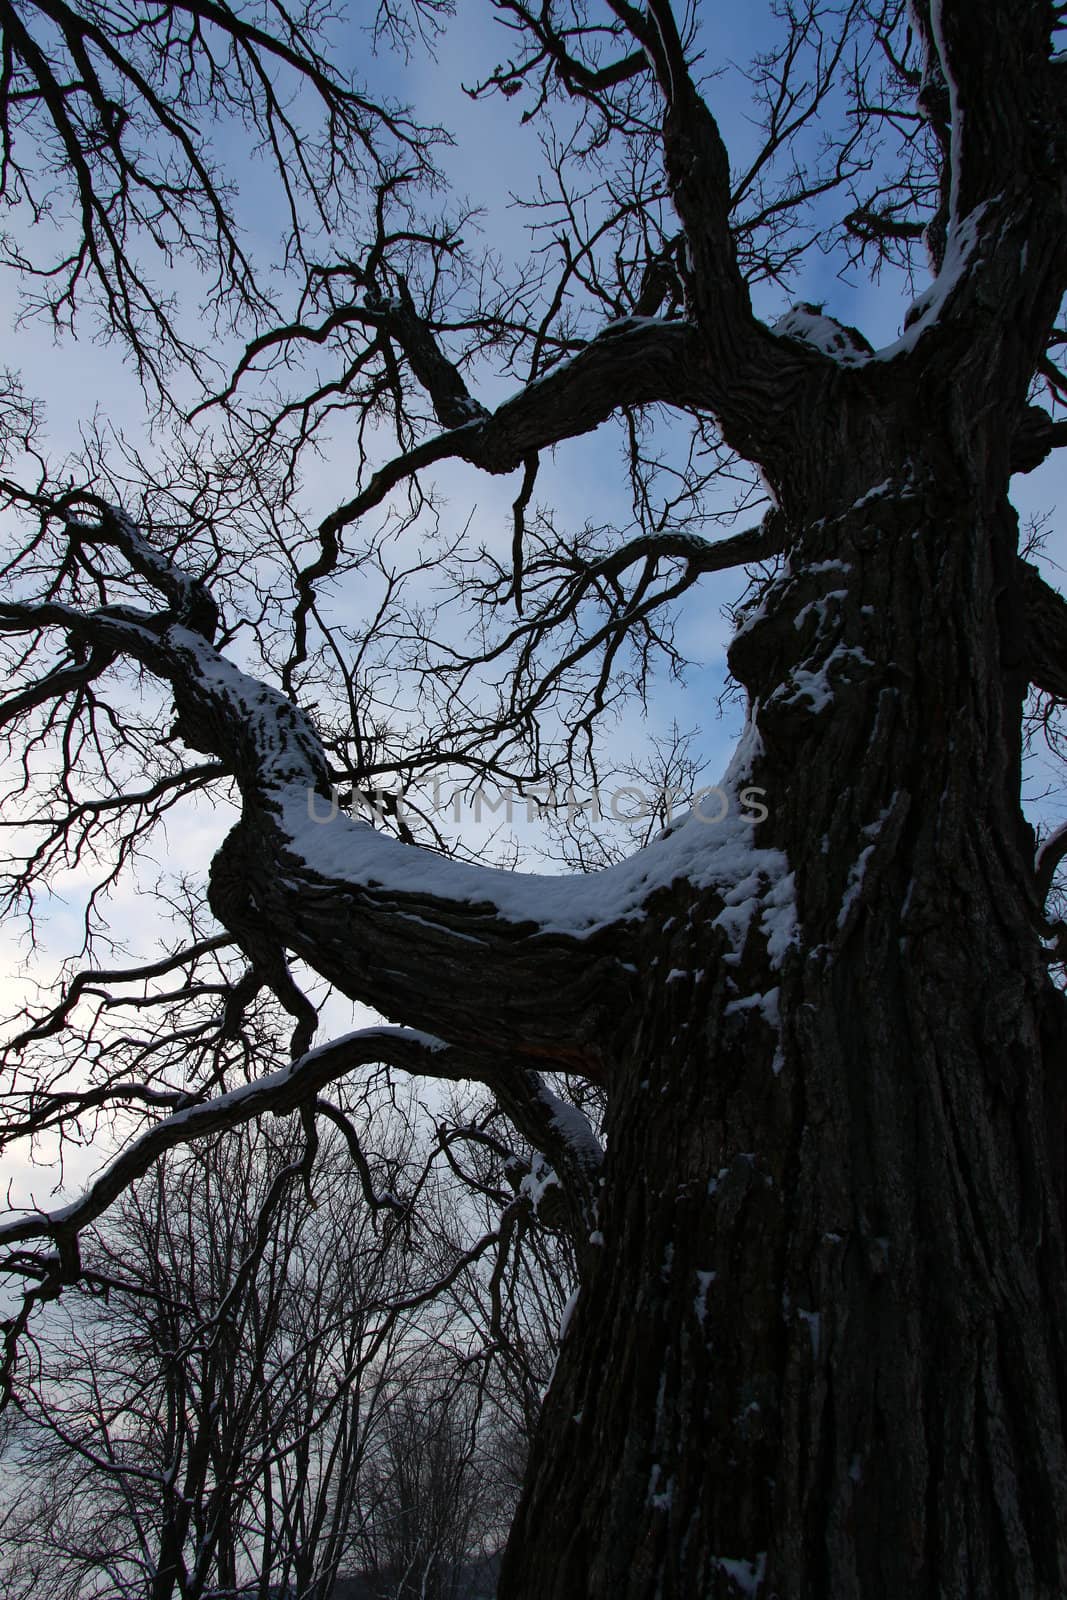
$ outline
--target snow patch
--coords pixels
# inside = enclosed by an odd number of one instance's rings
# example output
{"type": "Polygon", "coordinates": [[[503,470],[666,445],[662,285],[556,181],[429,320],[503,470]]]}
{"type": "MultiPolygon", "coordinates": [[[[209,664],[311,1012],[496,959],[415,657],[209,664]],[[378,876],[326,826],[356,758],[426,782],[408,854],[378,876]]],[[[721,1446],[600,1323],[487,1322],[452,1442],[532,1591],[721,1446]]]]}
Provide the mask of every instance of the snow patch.
{"type": "Polygon", "coordinates": [[[869,358],[869,352],[862,349],[849,335],[849,331],[832,319],[803,305],[795,305],[772,325],[772,331],[779,336],[789,337],[810,345],[842,365],[853,366],[865,363],[869,358]]]}
{"type": "Polygon", "coordinates": [[[543,1083],[539,1086],[538,1097],[548,1108],[550,1121],[554,1129],[587,1166],[598,1166],[603,1158],[603,1147],[594,1132],[588,1118],[576,1107],[561,1099],[543,1083]]]}
{"type": "Polygon", "coordinates": [[[539,1157],[530,1171],[524,1176],[519,1185],[518,1193],[529,1201],[536,1215],[545,1194],[550,1188],[560,1187],[558,1175],[548,1162],[539,1157]]]}
{"type": "Polygon", "coordinates": [[[765,1577],[766,1566],[766,1552],[759,1552],[753,1561],[740,1558],[713,1557],[717,1566],[736,1586],[741,1595],[756,1597],[765,1577]]]}
{"type": "Polygon", "coordinates": [[[898,340],[878,351],[874,359],[885,362],[914,348],[923,334],[936,325],[947,301],[957,287],[971,264],[978,238],[978,226],[992,202],[983,202],[958,222],[950,225],[941,269],[934,281],[912,305],[905,319],[906,329],[898,340]]]}
{"type": "Polygon", "coordinates": [[[780,1012],[779,1005],[780,991],[777,986],[763,993],[756,993],[728,1002],[724,1009],[725,1016],[759,1010],[771,1025],[777,1027],[780,1023],[780,1012]]]}
{"type": "Polygon", "coordinates": [[[561,1345],[565,1338],[580,1294],[580,1285],[572,1291],[564,1307],[562,1314],[558,1332],[558,1341],[561,1345]]]}
{"type": "Polygon", "coordinates": [[[873,487],[855,500],[851,508],[853,510],[860,508],[876,499],[884,497],[892,491],[893,485],[893,480],[888,478],[881,483],[873,487]]]}
{"type": "MultiPolygon", "coordinates": [[[[946,304],[971,265],[978,239],[978,226],[993,202],[984,201],[961,219],[958,214],[959,141],[963,116],[955,86],[946,70],[946,78],[952,105],[952,163],[950,217],[943,262],[936,278],[911,306],[905,319],[905,328],[900,338],[872,354],[858,346],[835,320],[797,305],[772,325],[773,333],[801,340],[845,367],[863,366],[870,361],[886,362],[914,349],[922,335],[936,325],[946,304]]],[[[940,26],[940,0],[933,0],[930,13],[936,35],[940,26]]]]}
{"type": "Polygon", "coordinates": [[[703,1326],[706,1318],[707,1310],[707,1297],[709,1289],[716,1279],[717,1275],[715,1271],[711,1270],[706,1271],[696,1270],[698,1289],[694,1299],[694,1309],[698,1322],[703,1326]]]}
{"type": "Polygon", "coordinates": [[[830,669],[833,665],[846,663],[850,659],[864,666],[873,665],[863,650],[857,647],[838,644],[817,669],[811,669],[799,666],[791,670],[787,681],[776,689],[770,699],[787,705],[804,698],[810,699],[813,714],[818,715],[832,703],[834,696],[834,689],[830,681],[830,669]]]}
{"type": "Polygon", "coordinates": [[[863,882],[868,861],[875,849],[875,844],[865,846],[851,866],[837,921],[838,931],[843,930],[862,892],[863,882]]]}
{"type": "Polygon", "coordinates": [[[848,600],[848,591],[843,589],[828,591],[823,595],[803,606],[793,619],[794,628],[799,631],[807,617],[813,611],[817,613],[819,631],[825,626],[827,607],[831,601],[838,602],[848,600]]]}

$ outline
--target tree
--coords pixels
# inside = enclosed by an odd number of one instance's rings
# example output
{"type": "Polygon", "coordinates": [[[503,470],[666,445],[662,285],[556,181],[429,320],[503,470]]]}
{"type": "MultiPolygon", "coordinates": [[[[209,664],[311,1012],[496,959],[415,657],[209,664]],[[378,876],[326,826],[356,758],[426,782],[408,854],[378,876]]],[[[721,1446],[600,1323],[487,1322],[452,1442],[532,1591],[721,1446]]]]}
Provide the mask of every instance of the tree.
{"type": "MultiPolygon", "coordinates": [[[[1064,443],[1065,109],[1062,7],[1036,0],[791,5],[749,79],[761,131],[752,160],[732,167],[698,63],[700,36],[661,0],[542,6],[494,0],[516,53],[481,85],[549,121],[532,266],[512,284],[464,240],[466,222],[421,209],[407,157],[328,169],[367,231],[290,250],[298,300],[287,320],[248,300],[255,328],[215,402],[231,429],[225,460],[191,444],[162,464],[94,458],[74,486],[10,481],[9,503],[29,516],[0,623],[12,642],[6,710],[26,799],[50,804],[13,884],[24,894],[63,853],[110,849],[122,867],[176,797],[208,789],[233,795],[240,814],[212,861],[209,902],[183,901],[190,936],[139,972],[147,988],[174,972],[181,985],[118,1043],[105,1027],[130,968],[82,971],[16,1041],[47,1052],[33,1079],[14,1060],[10,1131],[82,1126],[101,1106],[141,1108],[148,1124],[76,1204],[7,1223],[8,1269],[31,1284],[11,1336],[78,1271],[77,1234],[166,1148],[263,1114],[301,1111],[309,1142],[324,1086],[363,1067],[482,1084],[551,1168],[572,1228],[580,1274],[501,1578],[501,1595],[1059,1596],[1067,1589],[1064,1001],[1047,972],[1054,949],[1042,902],[1067,838],[1056,834],[1038,857],[1019,799],[1026,691],[1065,698],[1065,602],[1020,554],[1009,481],[1064,443]],[[453,859],[346,811],[385,777],[449,772],[524,784],[595,758],[597,720],[673,649],[664,609],[706,573],[765,563],[728,653],[748,714],[723,790],[626,861],[581,877],[536,877],[453,859]],[[617,415],[627,443],[634,526],[566,532],[532,497],[544,453],[617,415]],[[814,239],[889,275],[932,277],[884,348],[809,303],[764,316],[814,239]],[[418,540],[436,505],[426,474],[445,461],[517,479],[510,555],[418,540]],[[342,418],[358,438],[358,484],[311,532],[298,522],[294,460],[342,418]],[[403,595],[389,538],[408,539],[411,583],[432,563],[479,621],[466,651],[403,595]],[[392,1019],[315,1048],[307,971],[392,1019]],[[713,493],[742,463],[758,471],[767,510],[757,528],[716,539],[713,493]],[[278,1031],[268,994],[292,1017],[291,1063],[250,1079],[249,1031],[278,1031]],[[559,1073],[607,1095],[608,1156],[559,1089],[559,1073]],[[397,697],[390,716],[378,674],[393,664],[416,674],[424,735],[397,697]],[[347,576],[376,574],[384,597],[366,628],[345,614],[347,576]],[[493,364],[520,387],[494,403],[473,390],[493,364]]],[[[93,91],[82,67],[55,101],[37,55],[10,36],[8,103],[62,127],[62,106],[93,91]]],[[[75,150],[128,148],[102,113],[72,132],[75,150]]],[[[430,140],[395,119],[366,135],[379,151],[398,127],[424,157],[430,140]]],[[[219,7],[211,23],[239,41],[244,24],[219,7]]],[[[98,284],[116,283],[115,260],[91,257],[98,284]]],[[[188,73],[206,82],[195,29],[188,73]]]]}
{"type": "Polygon", "coordinates": [[[483,1433],[476,1392],[469,1386],[457,1388],[431,1378],[397,1387],[387,1409],[382,1450],[369,1461],[364,1492],[375,1513],[365,1520],[355,1552],[374,1592],[386,1600],[465,1600],[470,1591],[470,1569],[496,1550],[511,1507],[501,1495],[493,1456],[483,1433]]]}
{"type": "MultiPolygon", "coordinates": [[[[515,1253],[508,1229],[489,1269],[482,1260],[505,1196],[482,1228],[462,1227],[455,1197],[420,1153],[410,1108],[363,1108],[362,1121],[388,1117],[372,1177],[381,1196],[402,1188],[419,1201],[363,1203],[359,1174],[336,1130],[321,1143],[307,1194],[300,1141],[256,1127],[169,1155],[132,1187],[85,1245],[87,1297],[63,1303],[34,1332],[31,1368],[12,1397],[16,1415],[7,1442],[12,1489],[0,1525],[0,1585],[11,1600],[41,1593],[147,1600],[229,1595],[327,1600],[339,1575],[358,1569],[411,1593],[466,1594],[467,1567],[499,1549],[514,1506],[516,1476],[508,1461],[529,1432],[530,1345],[536,1322],[523,1303],[554,1288],[546,1251],[515,1253]],[[464,1249],[462,1235],[474,1231],[484,1250],[464,1249]]],[[[497,1174],[483,1159],[481,1185],[497,1174]]]]}
{"type": "Polygon", "coordinates": [[[32,1370],[17,1396],[18,1418],[10,1444],[18,1491],[0,1527],[5,1593],[162,1597],[291,1592],[308,1600],[328,1594],[348,1544],[364,1515],[358,1483],[383,1427],[386,1390],[419,1364],[404,1314],[427,1271],[405,1271],[403,1229],[383,1225],[355,1200],[356,1176],[338,1140],[315,1169],[315,1206],[297,1189],[302,1166],[255,1129],[236,1139],[176,1152],[131,1189],[86,1252],[90,1299],[59,1310],[37,1332],[32,1370]]]}

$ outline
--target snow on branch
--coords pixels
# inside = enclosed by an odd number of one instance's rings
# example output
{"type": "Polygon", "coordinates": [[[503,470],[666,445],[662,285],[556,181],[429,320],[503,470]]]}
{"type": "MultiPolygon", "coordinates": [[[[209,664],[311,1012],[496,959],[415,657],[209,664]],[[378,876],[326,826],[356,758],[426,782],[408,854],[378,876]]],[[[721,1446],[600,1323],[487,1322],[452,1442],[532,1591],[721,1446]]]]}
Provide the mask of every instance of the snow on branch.
{"type": "MultiPolygon", "coordinates": [[[[331,804],[327,756],[313,721],[286,694],[244,672],[194,627],[170,620],[172,615],[107,606],[88,614],[56,601],[34,605],[0,605],[0,627],[30,633],[52,625],[127,654],[171,684],[184,742],[218,758],[242,790],[245,813],[213,863],[211,905],[216,916],[291,1011],[280,985],[286,948],[350,996],[400,1021],[475,1049],[495,1048],[532,1066],[601,1073],[627,994],[624,954],[596,937],[642,921],[650,898],[679,880],[732,893],[739,881],[778,881],[786,869],[776,852],[758,848],[738,795],[750,775],[744,754],[723,783],[726,812],[709,820],[698,811],[634,857],[595,874],[569,876],[517,873],[452,860],[387,836],[331,804]],[[499,996],[490,1018],[484,1005],[487,982],[499,996]],[[553,1008],[538,1003],[544,992],[554,993],[553,1008]]],[[[180,583],[125,522],[120,532],[130,556],[157,585],[177,593],[180,583]]],[[[709,564],[718,562],[715,546],[693,553],[709,564]]],[[[754,553],[748,535],[740,535],[743,559],[754,553]]]]}
{"type": "Polygon", "coordinates": [[[439,1040],[413,1030],[382,1025],[356,1031],[309,1052],[288,1067],[223,1094],[189,1104],[161,1119],[124,1149],[95,1178],[80,1198],[53,1212],[36,1211],[0,1226],[0,1249],[31,1239],[48,1237],[60,1245],[96,1220],[129,1185],[170,1149],[240,1125],[269,1113],[282,1117],[313,1101],[319,1090],[358,1067],[374,1063],[395,1066],[409,1072],[460,1077],[471,1070],[471,1063],[439,1040]]]}

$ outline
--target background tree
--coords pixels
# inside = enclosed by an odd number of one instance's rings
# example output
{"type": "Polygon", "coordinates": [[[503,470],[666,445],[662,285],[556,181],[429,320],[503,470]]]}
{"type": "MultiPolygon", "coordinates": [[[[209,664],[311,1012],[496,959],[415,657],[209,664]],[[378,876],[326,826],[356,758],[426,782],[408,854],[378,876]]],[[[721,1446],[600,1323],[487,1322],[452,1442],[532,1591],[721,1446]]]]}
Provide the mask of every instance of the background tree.
{"type": "Polygon", "coordinates": [[[442,1174],[422,1149],[412,1108],[363,1106],[363,1124],[389,1119],[372,1166],[361,1172],[335,1129],[324,1138],[311,1174],[291,1136],[257,1129],[171,1153],[130,1189],[86,1245],[86,1288],[35,1329],[30,1377],[15,1392],[16,1417],[6,1442],[10,1481],[0,1531],[0,1585],[10,1600],[42,1593],[147,1600],[284,1593],[296,1600],[328,1600],[339,1575],[365,1570],[388,1592],[466,1600],[473,1572],[503,1542],[518,1486],[515,1464],[533,1427],[567,1285],[551,1246],[519,1248],[516,1223],[531,1233],[530,1200],[500,1190],[500,1159],[487,1133],[456,1109],[457,1128],[438,1130],[449,1159],[442,1174]],[[477,1186],[494,1204],[480,1231],[469,1207],[477,1186]],[[455,1151],[462,1143],[482,1155],[478,1178],[462,1168],[455,1151]],[[538,1344],[530,1304],[555,1306],[538,1344]],[[493,1232],[509,1202],[515,1224],[493,1232]]]}
{"type": "Polygon", "coordinates": [[[404,1383],[391,1395],[380,1451],[368,1461],[363,1491],[375,1512],[364,1521],[353,1553],[360,1569],[368,1574],[372,1590],[386,1600],[466,1600],[488,1556],[496,1554],[514,1507],[510,1495],[502,1494],[493,1453],[486,1438],[474,1389],[428,1380],[428,1375],[413,1383],[404,1383]]]}
{"type": "Polygon", "coordinates": [[[176,1152],[130,1191],[85,1255],[91,1298],[52,1314],[35,1339],[32,1377],[21,1390],[9,1461],[23,1464],[0,1538],[6,1565],[5,1592],[151,1597],[290,1592],[309,1598],[328,1595],[359,1509],[356,1485],[382,1424],[385,1384],[416,1359],[394,1307],[417,1293],[416,1276],[405,1267],[402,1239],[357,1201],[358,1178],[337,1145],[316,1168],[314,1208],[299,1187],[300,1164],[285,1163],[285,1146],[248,1130],[238,1139],[176,1152]]]}
{"type": "MultiPolygon", "coordinates": [[[[67,852],[124,870],[169,805],[203,790],[240,808],[201,891],[177,898],[187,935],[146,966],[80,969],[15,1038],[8,1132],[84,1131],[102,1108],[146,1122],[79,1202],[6,1224],[7,1270],[29,1284],[8,1357],[39,1303],[79,1276],[78,1234],[167,1148],[270,1112],[299,1112],[310,1152],[326,1085],[370,1067],[484,1086],[544,1164],[530,1182],[560,1189],[581,1274],[501,1578],[503,1595],[735,1595],[1061,1594],[1067,1585],[1063,1017],[1043,901],[1064,841],[1039,855],[1019,801],[1027,687],[1064,694],[1064,602],[1020,553],[1009,482],[1064,441],[1065,130],[1061,8],[1045,3],[811,4],[789,9],[747,80],[760,138],[732,166],[712,107],[724,91],[699,77],[700,32],[661,0],[542,7],[495,0],[515,53],[483,83],[547,125],[531,260],[512,277],[471,248],[467,212],[446,216],[419,183],[431,134],[374,116],[365,136],[386,158],[324,169],[356,210],[289,235],[296,299],[279,320],[246,295],[247,347],[200,413],[226,419],[155,462],[92,455],[73,485],[12,470],[7,499],[24,518],[0,622],[11,642],[5,712],[28,846],[11,879],[23,900],[67,852]],[[410,813],[376,828],[345,810],[387,776],[529,783],[597,769],[597,724],[677,654],[666,609],[707,573],[762,564],[729,651],[747,717],[716,822],[699,806],[628,860],[573,879],[510,873],[419,847],[410,813]],[[633,503],[630,524],[567,529],[533,498],[547,452],[618,416],[633,503]],[[782,291],[815,241],[920,288],[888,345],[782,291]],[[431,533],[439,505],[426,474],[446,462],[516,478],[508,551],[431,533]],[[298,516],[298,456],[343,426],[357,443],[353,492],[311,528],[298,516]],[[313,1048],[318,994],[310,974],[392,1019],[313,1048]],[[423,598],[431,567],[473,626],[460,644],[423,598]],[[766,512],[757,527],[715,538],[726,486],[766,512]],[[607,1158],[580,1105],[606,1095],[607,1158]],[[351,598],[356,575],[373,584],[365,622],[351,598]],[[125,993],[139,1025],[112,1026],[125,993]],[[292,1020],[287,1064],[276,1008],[292,1020]]],[[[19,106],[62,128],[41,56],[17,44],[19,106]]],[[[186,70],[203,95],[215,69],[195,28],[186,70]]],[[[11,391],[12,448],[26,443],[34,417],[11,391]]],[[[210,23],[240,45],[246,15],[220,11],[210,23]]],[[[329,115],[350,91],[311,80],[329,115]]],[[[117,281],[112,260],[91,258],[97,286],[117,281]]],[[[81,60],[66,97],[89,94],[81,60]]]]}

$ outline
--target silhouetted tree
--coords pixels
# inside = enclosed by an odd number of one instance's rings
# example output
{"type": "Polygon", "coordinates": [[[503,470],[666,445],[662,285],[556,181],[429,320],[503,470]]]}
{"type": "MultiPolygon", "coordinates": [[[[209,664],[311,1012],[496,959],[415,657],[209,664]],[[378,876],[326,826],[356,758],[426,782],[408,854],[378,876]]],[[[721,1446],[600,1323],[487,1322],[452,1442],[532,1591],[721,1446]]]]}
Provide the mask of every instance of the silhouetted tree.
{"type": "Polygon", "coordinates": [[[1047,973],[1058,943],[1043,906],[1067,831],[1038,855],[1020,805],[1021,738],[1028,690],[1067,698],[1067,608],[1020,551],[1009,480],[1064,442],[1061,302],[1067,277],[1067,81],[1062,7],[1042,0],[867,0],[787,5],[747,84],[757,134],[732,164],[699,66],[700,32],[664,0],[493,0],[514,52],[474,93],[501,93],[546,129],[532,255],[512,279],[431,186],[432,132],[341,85],[282,11],[170,6],[132,27],[86,1],[76,7],[6,6],[1,83],[12,150],[41,128],[76,176],[73,267],[42,281],[62,308],[90,280],[111,327],[178,360],[184,345],[125,265],[136,225],[210,252],[217,304],[238,314],[247,350],[202,402],[206,428],[151,462],[93,448],[73,484],[17,457],[35,417],[12,389],[10,508],[23,516],[7,567],[5,720],[29,845],[11,872],[15,900],[71,859],[124,871],[178,798],[211,795],[238,808],[202,893],[175,897],[188,934],[139,968],[98,961],[23,1025],[10,1058],[8,1133],[82,1129],[103,1108],[136,1110],[146,1123],[79,1202],[6,1224],[7,1266],[30,1290],[9,1328],[13,1348],[38,1303],[81,1275],[78,1235],[167,1148],[265,1113],[301,1113],[310,1149],[326,1085],[364,1070],[482,1084],[539,1159],[520,1181],[532,1204],[558,1188],[580,1272],[501,1579],[502,1596],[691,1597],[1061,1596],[1067,1589],[1067,1269],[1064,1252],[1064,1001],[1047,973]],[[709,572],[759,567],[728,653],[748,714],[724,784],[632,858],[586,875],[550,879],[447,858],[411,807],[369,823],[352,809],[383,781],[578,782],[603,716],[678,659],[668,607],[709,572]],[[295,296],[280,313],[256,298],[229,230],[228,198],[182,135],[230,92],[283,167],[296,210],[286,257],[295,296]],[[569,529],[533,496],[548,453],[616,416],[622,421],[632,523],[569,529]],[[790,276],[812,242],[920,292],[885,348],[810,303],[779,313],[790,276]],[[515,479],[508,548],[426,531],[439,507],[426,474],[445,462],[515,479]],[[303,451],[327,448],[343,427],[352,494],[309,529],[295,499],[303,451]],[[318,146],[276,143],[278,43],[328,121],[318,146]],[[312,974],[392,1020],[314,1047],[312,974]],[[727,484],[765,513],[751,529],[716,537],[716,494],[727,484]],[[575,1101],[606,1096],[607,1157],[575,1101]],[[471,631],[458,639],[426,591],[447,589],[471,631]],[[187,90],[178,131],[169,122],[174,73],[187,90]]]}

